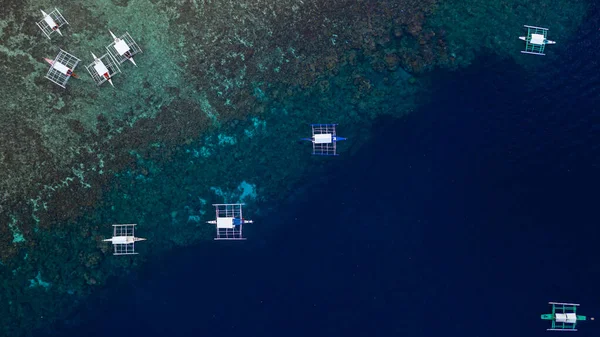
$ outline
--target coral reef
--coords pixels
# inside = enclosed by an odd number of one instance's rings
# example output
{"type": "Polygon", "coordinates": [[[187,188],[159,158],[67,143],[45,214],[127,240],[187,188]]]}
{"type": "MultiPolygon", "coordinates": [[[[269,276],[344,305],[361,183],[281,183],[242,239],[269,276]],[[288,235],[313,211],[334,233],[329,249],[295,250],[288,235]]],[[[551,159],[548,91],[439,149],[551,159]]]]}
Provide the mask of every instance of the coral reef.
{"type": "Polygon", "coordinates": [[[212,238],[214,228],[203,223],[214,215],[209,204],[226,200],[246,202],[251,213],[269,212],[258,207],[267,199],[271,205],[292,193],[307,172],[324,169],[326,161],[310,160],[309,150],[294,141],[309,134],[308,122],[340,122],[339,131],[351,139],[342,148],[348,155],[370,136],[369,126],[376,117],[386,113],[399,117],[414,110],[426,97],[430,71],[467,66],[479,53],[494,52],[508,58],[519,54],[518,36],[522,23],[551,22],[556,39],[566,39],[585,12],[585,3],[578,1],[388,0],[170,0],[132,1],[122,0],[37,2],[5,0],[0,15],[0,67],[5,85],[0,93],[0,177],[0,275],[3,281],[0,296],[1,335],[19,336],[67,315],[97,287],[104,285],[109,277],[142,264],[149,254],[159,254],[173,247],[195,244],[212,238]],[[137,58],[138,68],[123,63],[123,73],[114,79],[116,88],[95,86],[82,67],[91,61],[89,52],[100,54],[110,42],[109,29],[118,34],[128,31],[145,51],[137,58]],[[147,239],[148,252],[133,259],[112,257],[112,247],[101,240],[110,235],[110,223],[137,222],[139,234],[147,239]],[[53,85],[43,77],[48,66],[40,59],[57,55],[59,46],[84,59],[77,69],[82,79],[70,81],[66,90],[53,85]],[[38,10],[59,7],[69,21],[62,37],[45,38],[34,24],[41,19],[38,10]]]}

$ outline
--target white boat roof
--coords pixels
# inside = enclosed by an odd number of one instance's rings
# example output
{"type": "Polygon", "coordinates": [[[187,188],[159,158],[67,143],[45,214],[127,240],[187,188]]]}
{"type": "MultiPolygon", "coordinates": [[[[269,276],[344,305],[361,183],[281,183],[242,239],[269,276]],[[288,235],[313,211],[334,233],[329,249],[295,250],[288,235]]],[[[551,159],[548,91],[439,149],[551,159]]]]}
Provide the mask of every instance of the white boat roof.
{"type": "Polygon", "coordinates": [[[52,66],[52,67],[61,73],[65,75],[67,75],[67,73],[69,69],[67,66],[55,60],[52,66]]]}
{"type": "Polygon", "coordinates": [[[100,61],[94,64],[94,68],[98,74],[99,75],[103,76],[104,74],[109,73],[108,69],[107,68],[101,60],[100,61]]]}
{"type": "Polygon", "coordinates": [[[48,24],[50,28],[55,28],[53,27],[58,26],[54,20],[50,15],[46,15],[44,18],[44,21],[48,24]]]}
{"type": "Polygon", "coordinates": [[[130,49],[126,42],[123,40],[118,41],[120,42],[115,43],[114,47],[120,55],[122,55],[129,51],[130,49]]]}
{"type": "Polygon", "coordinates": [[[576,314],[574,313],[556,313],[555,316],[556,322],[563,323],[576,323],[577,319],[576,314]]]}
{"type": "Polygon", "coordinates": [[[112,243],[115,244],[125,244],[134,242],[133,237],[127,236],[116,236],[112,238],[112,243]]]}
{"type": "Polygon", "coordinates": [[[234,228],[233,221],[234,218],[232,217],[219,217],[221,218],[217,218],[217,228],[234,228]]]}
{"type": "Polygon", "coordinates": [[[332,134],[315,134],[314,137],[314,142],[318,144],[332,143],[332,134]]]}
{"type": "Polygon", "coordinates": [[[540,45],[544,44],[544,39],[545,41],[544,35],[540,34],[532,34],[530,43],[538,45],[540,45]]]}

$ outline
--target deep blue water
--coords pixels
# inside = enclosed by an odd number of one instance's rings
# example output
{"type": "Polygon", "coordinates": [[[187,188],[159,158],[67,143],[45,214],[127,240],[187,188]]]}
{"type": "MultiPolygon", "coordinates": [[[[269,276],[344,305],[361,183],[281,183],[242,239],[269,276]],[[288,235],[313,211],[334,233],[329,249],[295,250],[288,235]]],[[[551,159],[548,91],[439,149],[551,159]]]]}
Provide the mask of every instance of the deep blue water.
{"type": "MultiPolygon", "coordinates": [[[[77,330],[61,329],[60,336],[347,336],[539,336],[551,334],[539,317],[548,311],[547,301],[581,302],[581,313],[600,318],[600,306],[597,288],[600,278],[600,263],[598,259],[600,168],[600,79],[597,54],[600,41],[600,22],[596,11],[582,27],[582,35],[564,46],[550,46],[547,51],[558,56],[539,59],[548,64],[545,73],[525,70],[510,62],[484,57],[474,66],[460,73],[440,73],[434,101],[402,121],[380,120],[378,136],[356,155],[334,158],[338,165],[269,218],[256,219],[257,225],[282,227],[274,235],[248,228],[249,241],[242,243],[217,243],[173,252],[109,292],[114,300],[91,300],[81,315],[86,324],[77,330]]],[[[598,335],[600,322],[583,322],[578,336],[598,335]]]]}

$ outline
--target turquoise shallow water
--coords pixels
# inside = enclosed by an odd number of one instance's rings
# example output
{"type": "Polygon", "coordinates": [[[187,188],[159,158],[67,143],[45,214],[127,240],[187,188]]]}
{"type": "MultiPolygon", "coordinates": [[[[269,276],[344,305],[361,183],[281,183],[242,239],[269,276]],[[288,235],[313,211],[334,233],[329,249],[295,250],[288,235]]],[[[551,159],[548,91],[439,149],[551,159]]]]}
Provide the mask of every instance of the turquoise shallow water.
{"type": "MultiPolygon", "coordinates": [[[[25,78],[10,71],[6,80],[16,83],[10,90],[1,92],[9,108],[0,118],[9,131],[2,135],[4,177],[0,221],[9,225],[2,228],[3,297],[3,317],[15,317],[2,326],[5,332],[15,336],[28,326],[45,325],[74,311],[85,298],[125,270],[135,270],[152,258],[179,246],[187,246],[212,239],[213,229],[203,223],[211,217],[210,203],[243,200],[255,217],[266,213],[292,191],[308,170],[325,168],[326,161],[311,161],[309,148],[295,142],[309,133],[308,123],[325,120],[346,124],[342,132],[351,136],[346,153],[370,136],[367,125],[386,108],[370,109],[365,97],[384,103],[391,92],[401,92],[407,100],[393,113],[404,114],[414,106],[416,92],[423,86],[408,73],[399,69],[395,58],[389,71],[380,59],[377,72],[368,63],[374,57],[355,50],[347,55],[342,53],[352,41],[340,43],[345,35],[331,31],[307,30],[302,33],[315,41],[296,49],[288,47],[297,40],[289,39],[275,29],[283,23],[272,19],[288,7],[279,3],[269,13],[255,2],[243,8],[234,3],[186,2],[181,4],[133,2],[70,3],[56,3],[69,22],[61,39],[41,40],[35,26],[18,26],[21,21],[36,22],[41,4],[15,4],[4,20],[2,35],[2,68],[25,66],[32,74],[25,78]],[[107,86],[96,88],[81,67],[90,63],[90,50],[99,56],[110,40],[107,28],[118,34],[128,31],[145,51],[135,57],[138,67],[123,63],[122,72],[114,77],[115,89],[107,86]],[[110,223],[137,222],[139,236],[149,239],[138,247],[145,251],[135,259],[114,259],[109,245],[101,241],[110,235],[110,223]],[[48,67],[39,59],[55,55],[60,47],[81,58],[79,82],[71,78],[66,90],[54,86],[43,77],[48,67]],[[225,27],[218,21],[226,19],[240,23],[235,27],[225,27]],[[382,71],[391,74],[384,80],[374,74],[382,71]],[[318,49],[323,52],[322,59],[313,53],[318,49]],[[252,26],[245,32],[242,22],[252,26]],[[206,14],[215,20],[201,20],[206,14]]],[[[324,20],[324,14],[339,23],[329,11],[314,17],[309,14],[320,5],[294,16],[294,20],[324,20]]],[[[372,28],[379,30],[377,21],[369,21],[372,28]]],[[[358,9],[352,4],[345,13],[358,9]]]]}

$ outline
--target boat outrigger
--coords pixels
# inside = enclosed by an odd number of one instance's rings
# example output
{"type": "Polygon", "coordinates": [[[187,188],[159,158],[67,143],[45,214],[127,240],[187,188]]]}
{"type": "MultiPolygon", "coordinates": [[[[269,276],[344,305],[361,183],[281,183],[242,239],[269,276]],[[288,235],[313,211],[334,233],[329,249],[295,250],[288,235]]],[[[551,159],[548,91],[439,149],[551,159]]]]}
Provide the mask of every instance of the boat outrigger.
{"type": "Polygon", "coordinates": [[[45,35],[51,40],[51,34],[55,32],[62,36],[60,28],[68,23],[56,7],[53,11],[48,14],[42,10],[41,11],[43,18],[42,20],[36,23],[45,35]]]}
{"type": "Polygon", "coordinates": [[[112,77],[116,74],[120,72],[120,70],[115,61],[110,57],[108,53],[105,54],[100,57],[98,57],[92,53],[91,53],[94,59],[94,61],[86,67],[86,68],[98,86],[107,81],[114,87],[112,80],[112,77]]]}
{"type": "Polygon", "coordinates": [[[50,63],[50,68],[47,73],[45,77],[56,84],[64,88],[70,77],[78,78],[78,76],[74,73],[74,69],[80,61],[79,59],[61,49],[58,55],[53,59],[43,58],[49,65],[50,63]]]}
{"type": "Polygon", "coordinates": [[[113,39],[113,43],[106,47],[109,53],[118,64],[122,64],[124,62],[128,60],[132,62],[136,67],[137,65],[133,58],[133,56],[143,51],[141,49],[129,34],[128,32],[119,38],[114,35],[111,30],[109,31],[113,39]]]}
{"type": "Polygon", "coordinates": [[[521,53],[531,54],[538,55],[545,55],[544,53],[545,45],[550,44],[556,44],[556,42],[547,39],[548,28],[537,27],[533,26],[524,25],[528,30],[527,36],[520,37],[518,38],[526,42],[526,46],[524,51],[521,51],[521,53]]]}

